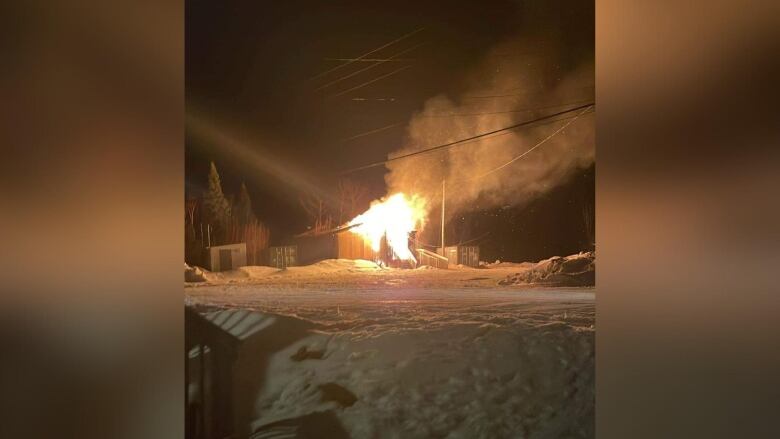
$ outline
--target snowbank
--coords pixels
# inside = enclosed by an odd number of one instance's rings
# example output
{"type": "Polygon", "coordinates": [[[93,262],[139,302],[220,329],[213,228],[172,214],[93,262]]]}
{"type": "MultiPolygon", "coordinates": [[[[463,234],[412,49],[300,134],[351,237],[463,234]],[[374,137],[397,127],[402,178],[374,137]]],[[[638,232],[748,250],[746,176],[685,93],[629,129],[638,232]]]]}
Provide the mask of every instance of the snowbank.
{"type": "Polygon", "coordinates": [[[383,270],[380,266],[371,261],[358,259],[357,260],[345,259],[327,259],[311,265],[294,267],[288,267],[283,274],[302,275],[317,275],[343,272],[350,273],[373,272],[383,270]]]}
{"type": "Polygon", "coordinates": [[[587,438],[593,436],[594,378],[594,339],[592,330],[576,330],[565,324],[553,323],[539,327],[493,323],[449,322],[445,325],[405,328],[400,325],[386,331],[369,328],[361,332],[314,333],[270,357],[267,376],[271,377],[258,396],[253,430],[262,431],[279,421],[315,413],[329,412],[336,416],[352,438],[428,438],[432,437],[475,438],[523,437],[528,438],[587,438]],[[331,386],[346,398],[329,398],[325,390],[331,386]],[[304,360],[298,353],[310,351],[322,354],[304,360]]]}
{"type": "MultiPolygon", "coordinates": [[[[272,434],[295,429],[299,437],[350,438],[354,439],[501,438],[545,439],[594,437],[594,374],[595,319],[594,292],[589,289],[526,289],[520,295],[515,287],[496,287],[499,277],[487,279],[481,288],[465,287],[463,281],[451,282],[445,279],[471,279],[478,270],[383,270],[381,275],[350,276],[339,288],[324,288],[304,278],[294,290],[254,282],[234,285],[208,285],[187,291],[190,303],[204,310],[210,307],[243,307],[223,322],[233,332],[250,333],[244,325],[261,325],[245,344],[248,350],[241,351],[243,378],[256,380],[257,387],[243,386],[251,412],[244,417],[259,437],[286,437],[272,434]],[[386,286],[372,289],[353,281],[357,277],[373,277],[377,280],[394,279],[402,272],[407,281],[419,276],[438,286],[413,288],[386,286]],[[332,421],[345,431],[341,435],[323,427],[317,417],[332,421]],[[260,314],[260,318],[246,317],[246,310],[260,314]],[[271,318],[276,324],[262,325],[271,318]]],[[[480,270],[505,276],[510,269],[480,270]]],[[[214,313],[214,320],[222,321],[224,317],[214,313]]],[[[273,278],[287,279],[283,274],[273,278]]]]}
{"type": "Polygon", "coordinates": [[[198,267],[189,266],[186,262],[184,265],[184,272],[185,282],[205,282],[206,280],[204,274],[204,270],[198,267]]]}
{"type": "Polygon", "coordinates": [[[369,273],[384,270],[372,261],[364,260],[328,259],[308,266],[290,267],[283,269],[266,266],[244,266],[235,270],[220,272],[211,272],[200,267],[185,265],[185,282],[193,283],[202,282],[218,284],[227,282],[248,281],[255,279],[265,279],[277,277],[314,277],[331,274],[369,273]]]}
{"type": "Polygon", "coordinates": [[[542,284],[560,286],[595,286],[595,253],[591,251],[563,257],[556,256],[539,262],[523,271],[509,275],[506,279],[499,281],[499,285],[542,284]]]}
{"type": "Polygon", "coordinates": [[[481,262],[479,266],[491,269],[500,268],[512,268],[525,269],[533,267],[536,264],[532,262],[523,262],[519,263],[513,262],[505,262],[497,261],[493,263],[485,263],[481,262]]]}

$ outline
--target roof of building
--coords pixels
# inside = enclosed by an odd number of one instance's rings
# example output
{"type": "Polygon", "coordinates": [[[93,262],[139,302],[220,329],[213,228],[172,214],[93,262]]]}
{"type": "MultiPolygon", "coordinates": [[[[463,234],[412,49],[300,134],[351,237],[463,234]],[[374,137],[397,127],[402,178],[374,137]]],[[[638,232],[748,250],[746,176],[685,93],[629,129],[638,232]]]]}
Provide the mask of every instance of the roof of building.
{"type": "Polygon", "coordinates": [[[340,233],[351,229],[362,224],[345,224],[340,226],[326,230],[322,231],[309,230],[305,232],[293,236],[297,238],[304,237],[314,237],[332,234],[340,233]]]}

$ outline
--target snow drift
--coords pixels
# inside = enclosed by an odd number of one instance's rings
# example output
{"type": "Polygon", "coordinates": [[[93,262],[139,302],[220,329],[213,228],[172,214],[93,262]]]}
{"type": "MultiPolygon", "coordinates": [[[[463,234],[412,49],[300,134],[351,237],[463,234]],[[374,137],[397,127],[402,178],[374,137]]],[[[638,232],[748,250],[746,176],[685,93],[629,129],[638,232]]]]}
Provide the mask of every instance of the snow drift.
{"type": "Polygon", "coordinates": [[[282,269],[266,266],[244,266],[235,270],[220,272],[212,272],[200,267],[185,265],[185,282],[193,283],[204,282],[216,284],[244,280],[263,279],[287,276],[296,277],[315,276],[333,274],[341,274],[373,272],[383,270],[375,262],[365,260],[329,259],[306,266],[299,266],[282,269]]]}
{"type": "Polygon", "coordinates": [[[555,256],[537,263],[524,271],[509,275],[506,279],[499,281],[499,285],[510,285],[539,284],[559,286],[595,286],[595,253],[591,251],[563,257],[555,256]]]}

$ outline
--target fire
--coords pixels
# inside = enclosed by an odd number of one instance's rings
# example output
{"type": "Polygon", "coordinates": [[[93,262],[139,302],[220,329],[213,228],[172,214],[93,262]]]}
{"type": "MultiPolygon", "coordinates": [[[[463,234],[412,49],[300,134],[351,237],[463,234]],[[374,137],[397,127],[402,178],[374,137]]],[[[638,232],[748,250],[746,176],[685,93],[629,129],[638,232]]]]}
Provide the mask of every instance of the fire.
{"type": "Polygon", "coordinates": [[[349,222],[350,225],[358,225],[349,230],[358,234],[368,241],[374,251],[379,251],[382,237],[386,236],[388,245],[391,249],[395,258],[402,260],[415,260],[414,256],[407,245],[410,232],[421,229],[424,225],[426,214],[426,204],[424,199],[416,195],[408,197],[403,193],[397,193],[385,199],[374,201],[369,209],[349,222]]]}

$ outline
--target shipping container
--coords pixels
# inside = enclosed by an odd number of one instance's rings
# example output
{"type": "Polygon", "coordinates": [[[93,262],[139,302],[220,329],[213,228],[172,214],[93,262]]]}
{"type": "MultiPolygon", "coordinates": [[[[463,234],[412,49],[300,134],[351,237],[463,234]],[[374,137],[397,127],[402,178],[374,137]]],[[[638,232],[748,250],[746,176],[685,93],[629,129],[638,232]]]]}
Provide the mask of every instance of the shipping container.
{"type": "Polygon", "coordinates": [[[448,246],[443,253],[441,248],[438,248],[438,253],[444,255],[448,260],[450,264],[467,266],[476,268],[479,267],[479,246],[448,246]]]}
{"type": "Polygon", "coordinates": [[[298,265],[298,248],[295,244],[290,246],[277,246],[268,248],[268,260],[270,266],[282,269],[289,267],[298,265]]]}

